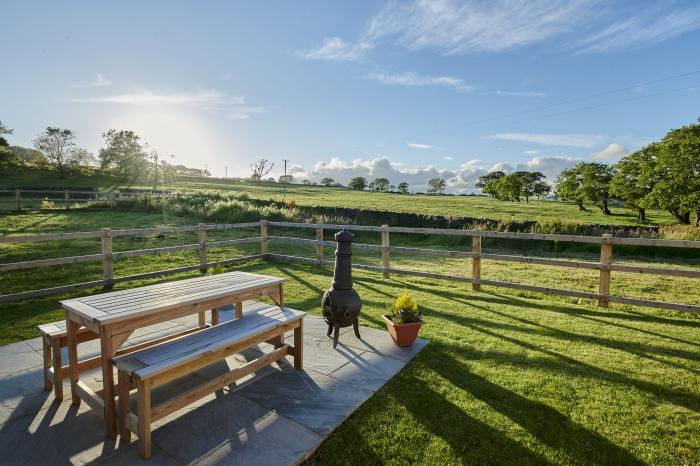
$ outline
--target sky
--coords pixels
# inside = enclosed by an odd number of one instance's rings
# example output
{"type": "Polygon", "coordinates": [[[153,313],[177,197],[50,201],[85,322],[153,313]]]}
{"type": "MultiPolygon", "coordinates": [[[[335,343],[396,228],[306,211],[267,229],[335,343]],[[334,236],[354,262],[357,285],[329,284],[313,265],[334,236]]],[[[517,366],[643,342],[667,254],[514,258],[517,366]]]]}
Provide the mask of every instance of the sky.
{"type": "Polygon", "coordinates": [[[48,125],[75,130],[78,144],[96,154],[103,145],[102,133],[112,128],[135,131],[148,146],[184,165],[209,169],[214,176],[248,176],[252,162],[263,157],[275,162],[271,176],[282,174],[282,159],[289,160],[288,170],[297,180],[318,181],[327,175],[344,184],[353,176],[388,177],[393,184],[408,181],[412,190],[423,191],[430,177],[446,178],[449,193],[473,193],[475,179],[491,170],[540,170],[551,180],[563,169],[581,160],[611,162],[663,136],[668,130],[695,122],[700,115],[700,4],[696,1],[503,0],[386,2],[370,1],[261,1],[37,2],[0,2],[4,41],[0,79],[0,121],[15,130],[9,143],[30,147],[34,138],[48,125]]]}

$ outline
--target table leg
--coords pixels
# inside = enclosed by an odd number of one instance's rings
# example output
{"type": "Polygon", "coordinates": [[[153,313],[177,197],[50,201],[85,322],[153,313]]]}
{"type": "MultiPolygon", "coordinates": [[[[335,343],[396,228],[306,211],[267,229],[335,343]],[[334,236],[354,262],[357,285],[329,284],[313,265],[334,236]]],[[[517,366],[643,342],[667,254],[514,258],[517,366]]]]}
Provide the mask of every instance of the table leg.
{"type": "Polygon", "coordinates": [[[294,367],[299,370],[303,369],[303,317],[299,322],[299,326],[294,329],[294,367]]]}
{"type": "Polygon", "coordinates": [[[200,327],[204,327],[206,324],[206,312],[204,311],[198,313],[198,322],[200,327]]]}
{"type": "MultiPolygon", "coordinates": [[[[66,313],[66,322],[69,363],[69,371],[71,387],[72,405],[79,405],[81,400],[77,393],[77,389],[76,389],[79,379],[79,363],[77,353],[77,333],[80,327],[80,324],[73,322],[66,313]]],[[[60,368],[54,368],[54,370],[60,371],[60,368]]],[[[59,347],[57,351],[61,351],[59,347]]]]}
{"type": "Polygon", "coordinates": [[[242,318],[243,314],[243,303],[241,302],[237,302],[233,305],[235,305],[235,317],[238,319],[242,318]]]}
{"type": "Polygon", "coordinates": [[[280,283],[276,290],[273,291],[270,295],[270,296],[273,300],[278,306],[283,307],[284,303],[283,298],[283,285],[281,284],[280,283]]]}
{"type": "Polygon", "coordinates": [[[100,337],[101,343],[103,386],[104,411],[106,435],[109,438],[116,438],[116,408],[114,388],[114,377],[112,360],[115,352],[112,339],[111,330],[109,326],[101,327],[100,337]]]}
{"type": "Polygon", "coordinates": [[[220,322],[219,310],[216,308],[215,308],[211,310],[211,324],[214,325],[218,325],[220,322]]]}

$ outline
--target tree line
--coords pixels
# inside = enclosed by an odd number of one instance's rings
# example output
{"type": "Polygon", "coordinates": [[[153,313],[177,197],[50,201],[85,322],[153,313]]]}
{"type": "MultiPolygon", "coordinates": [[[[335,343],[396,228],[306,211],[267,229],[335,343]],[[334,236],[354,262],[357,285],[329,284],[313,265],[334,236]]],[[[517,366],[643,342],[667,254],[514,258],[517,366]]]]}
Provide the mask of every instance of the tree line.
{"type": "MultiPolygon", "coordinates": [[[[597,206],[604,215],[611,215],[608,202],[612,199],[622,201],[626,207],[637,210],[638,221],[646,221],[646,209],[655,209],[669,211],[679,224],[690,224],[692,213],[696,215],[695,225],[700,227],[700,118],[697,123],[669,131],[660,141],[652,143],[610,165],[597,162],[580,162],[573,167],[562,171],[556,179],[554,192],[559,199],[575,203],[581,211],[587,210],[585,203],[591,203],[597,206]]],[[[527,200],[532,195],[543,196],[551,192],[543,174],[538,172],[516,172],[508,174],[498,171],[480,177],[475,186],[496,199],[519,201],[521,196],[527,200]]]]}
{"type": "Polygon", "coordinates": [[[210,176],[209,172],[205,170],[189,168],[183,165],[171,163],[157,151],[151,148],[133,131],[111,129],[103,133],[104,145],[99,151],[97,156],[77,144],[75,131],[54,127],[48,127],[33,140],[33,149],[10,145],[6,137],[14,131],[0,121],[0,171],[10,172],[20,169],[50,169],[56,171],[58,177],[63,178],[77,174],[90,174],[99,172],[131,180],[146,179],[165,181],[179,175],[190,176],[210,176]]]}

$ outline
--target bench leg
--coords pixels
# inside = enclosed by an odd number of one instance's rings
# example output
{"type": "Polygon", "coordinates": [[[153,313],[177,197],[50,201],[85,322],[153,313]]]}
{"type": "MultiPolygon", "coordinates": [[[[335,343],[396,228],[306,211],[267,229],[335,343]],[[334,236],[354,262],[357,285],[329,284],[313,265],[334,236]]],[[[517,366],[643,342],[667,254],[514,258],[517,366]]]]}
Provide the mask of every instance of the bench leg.
{"type": "Polygon", "coordinates": [[[130,389],[128,377],[125,372],[119,371],[118,376],[119,413],[120,433],[122,439],[127,442],[131,440],[131,433],[127,426],[127,418],[130,413],[130,389]]]}
{"type": "Polygon", "coordinates": [[[200,327],[202,327],[206,325],[206,313],[204,312],[200,312],[198,315],[198,322],[200,327]]]}
{"type": "Polygon", "coordinates": [[[217,309],[212,309],[211,312],[211,324],[214,325],[218,325],[220,322],[219,310],[217,309]]]}
{"type": "Polygon", "coordinates": [[[303,318],[299,322],[299,326],[294,329],[294,367],[299,370],[303,369],[303,318]]]}
{"type": "Polygon", "coordinates": [[[63,400],[63,373],[62,356],[60,340],[57,339],[52,341],[51,347],[52,347],[53,380],[54,391],[56,400],[63,400]]]}
{"type": "Polygon", "coordinates": [[[239,319],[242,318],[243,314],[243,303],[241,302],[236,302],[235,305],[235,318],[239,319]]]}
{"type": "Polygon", "coordinates": [[[45,390],[50,391],[53,387],[52,378],[50,375],[49,369],[51,368],[52,360],[52,349],[50,343],[47,343],[45,338],[43,341],[43,356],[44,378],[44,382],[45,390]]]}
{"type": "Polygon", "coordinates": [[[138,405],[137,409],[138,421],[139,451],[141,456],[145,459],[151,458],[151,384],[150,380],[138,380],[137,384],[138,396],[138,405]]]}

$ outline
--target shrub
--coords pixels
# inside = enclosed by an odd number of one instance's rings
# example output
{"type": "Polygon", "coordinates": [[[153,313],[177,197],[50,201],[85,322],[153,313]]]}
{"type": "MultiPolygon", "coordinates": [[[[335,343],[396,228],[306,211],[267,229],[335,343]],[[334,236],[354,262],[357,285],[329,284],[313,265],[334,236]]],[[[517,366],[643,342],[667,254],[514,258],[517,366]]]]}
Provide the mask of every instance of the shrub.
{"type": "Polygon", "coordinates": [[[419,309],[417,303],[407,290],[403,290],[405,291],[395,300],[392,319],[395,323],[407,323],[422,321],[422,313],[419,309]]]}

